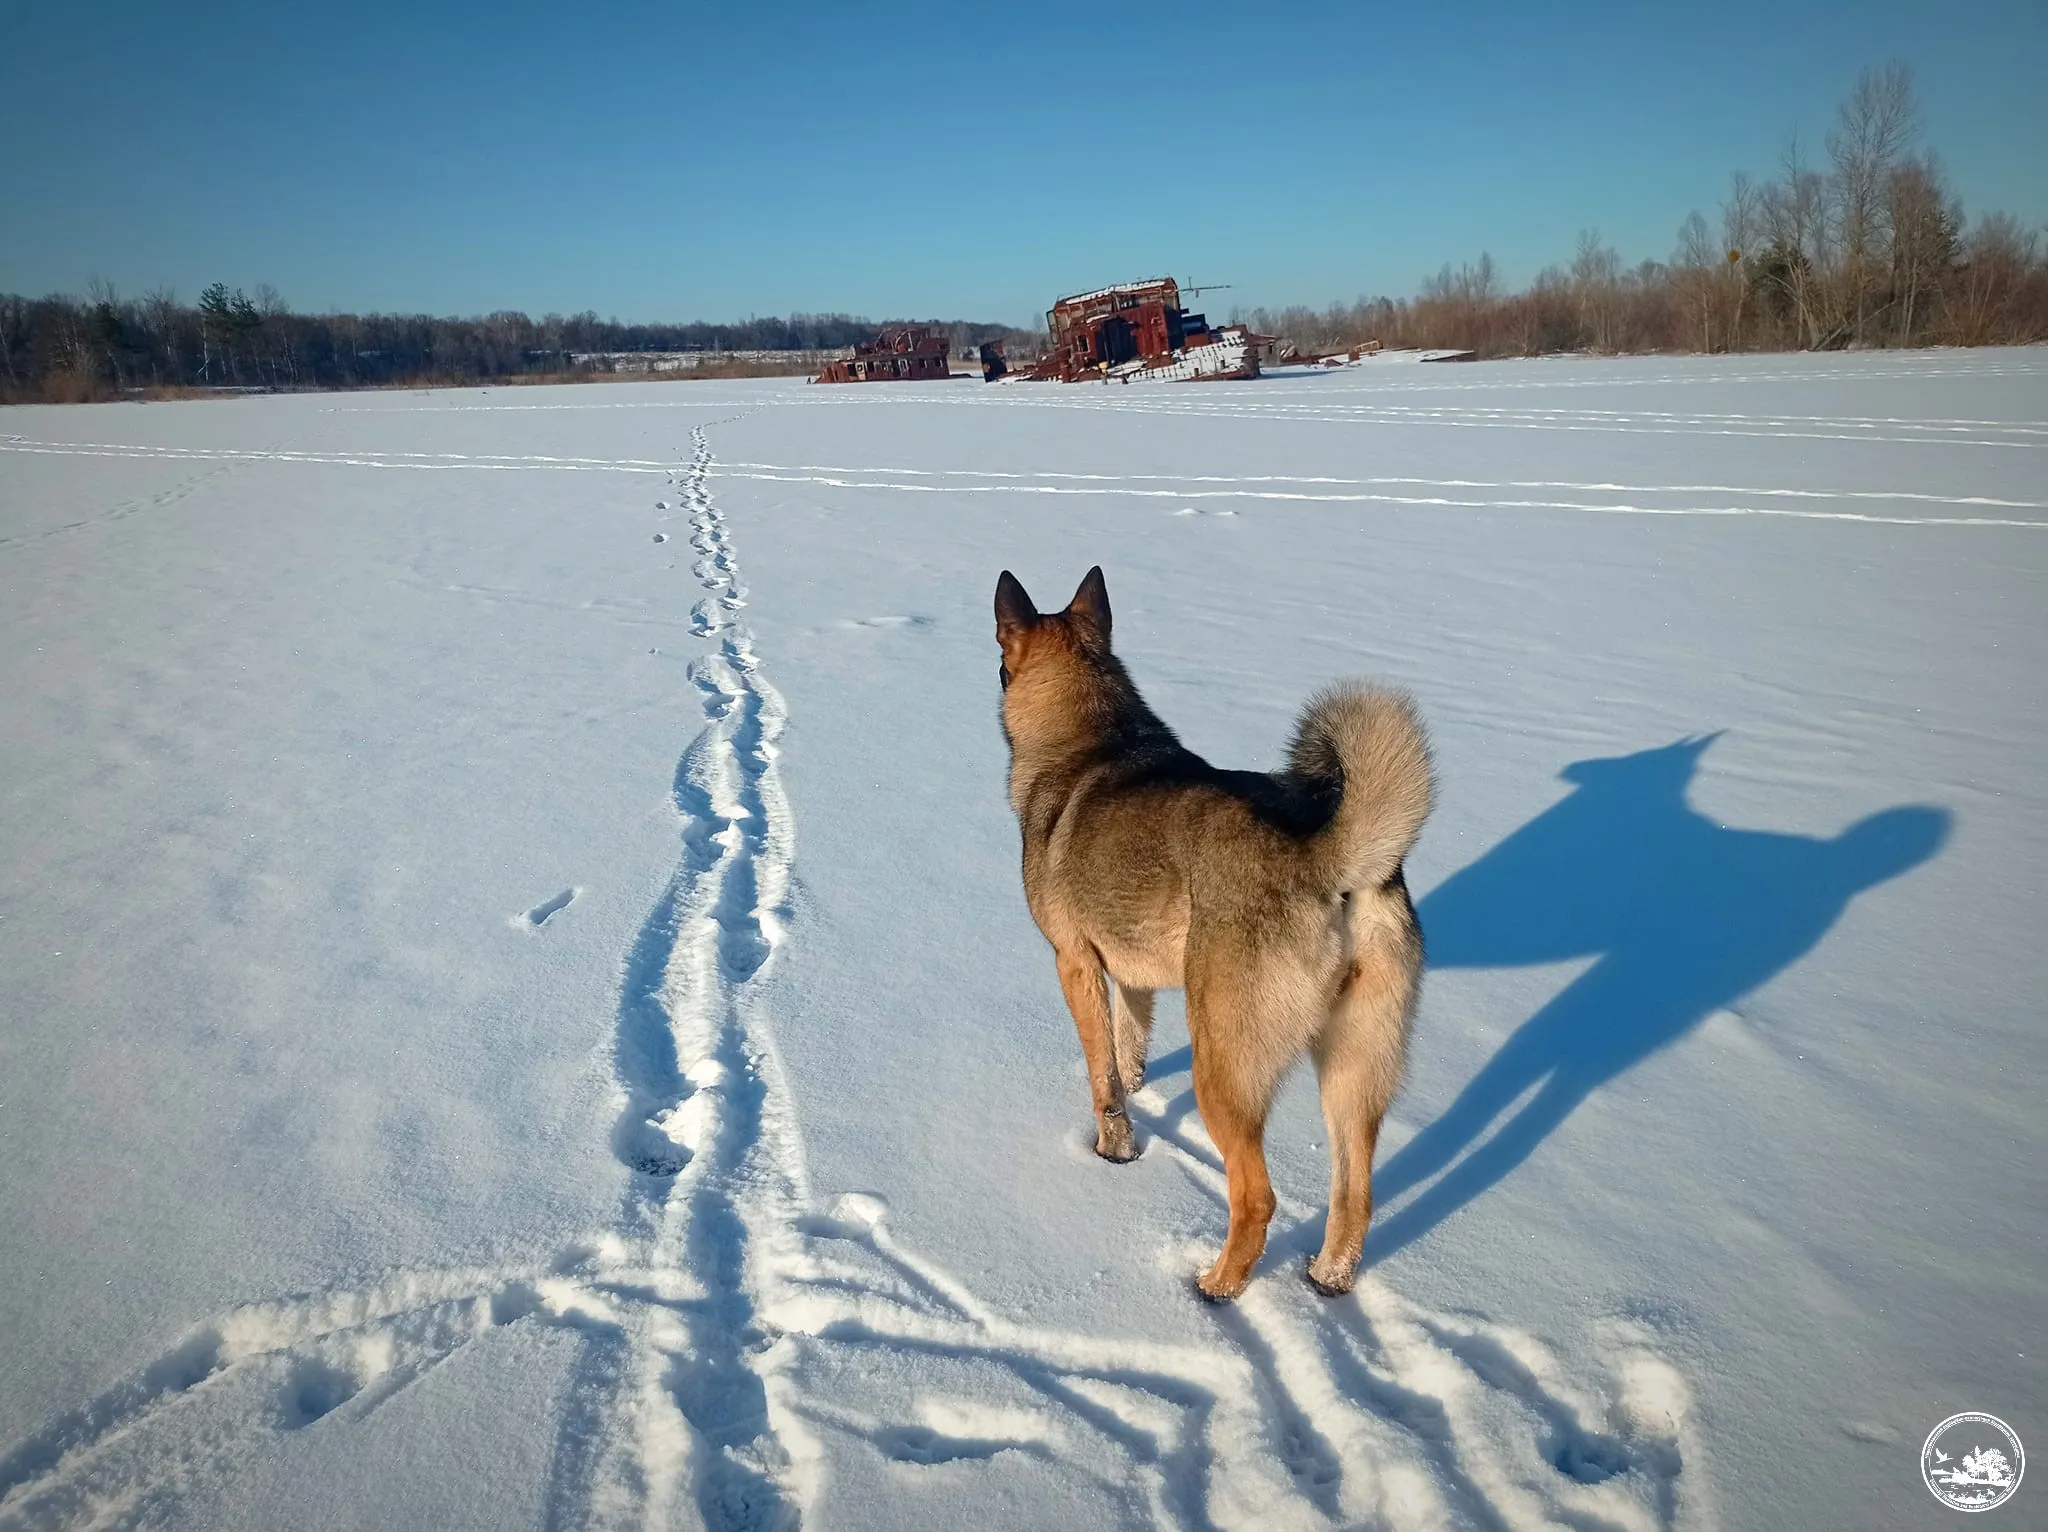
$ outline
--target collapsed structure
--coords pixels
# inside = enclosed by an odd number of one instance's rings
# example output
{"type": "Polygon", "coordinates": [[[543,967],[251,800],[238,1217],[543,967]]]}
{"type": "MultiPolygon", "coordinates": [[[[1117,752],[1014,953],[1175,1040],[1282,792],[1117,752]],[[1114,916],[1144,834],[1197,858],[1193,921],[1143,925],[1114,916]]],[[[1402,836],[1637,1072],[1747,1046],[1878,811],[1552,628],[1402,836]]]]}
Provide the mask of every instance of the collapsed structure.
{"type": "Polygon", "coordinates": [[[950,376],[950,337],[924,326],[895,325],[883,328],[872,341],[856,345],[852,356],[831,362],[815,379],[814,383],[837,383],[920,380],[944,380],[950,376]]]}
{"type": "Polygon", "coordinates": [[[1096,379],[1126,382],[1257,378],[1261,344],[1269,338],[1254,336],[1241,324],[1211,329],[1205,316],[1182,307],[1179,286],[1171,277],[1147,281],[1116,285],[1060,299],[1047,315],[1052,344],[1027,378],[1067,382],[1096,379]]]}

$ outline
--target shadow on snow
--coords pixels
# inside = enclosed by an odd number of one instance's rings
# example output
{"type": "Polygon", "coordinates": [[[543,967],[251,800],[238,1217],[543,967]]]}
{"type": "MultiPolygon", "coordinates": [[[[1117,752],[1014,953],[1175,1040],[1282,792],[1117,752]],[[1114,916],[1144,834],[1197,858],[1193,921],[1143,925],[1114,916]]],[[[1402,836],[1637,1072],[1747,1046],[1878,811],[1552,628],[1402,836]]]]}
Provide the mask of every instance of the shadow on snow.
{"type": "Polygon", "coordinates": [[[1376,1172],[1374,1200],[1384,1203],[1437,1179],[1371,1231],[1368,1254],[1379,1260],[1417,1239],[1508,1175],[1592,1092],[1780,973],[1813,950],[1858,894],[1930,860],[1948,839],[1952,815],[1938,807],[1911,804],[1872,814],[1831,839],[1722,827],[1687,802],[1687,789],[1712,735],[1620,757],[1576,761],[1560,773],[1574,791],[1437,886],[1418,907],[1432,968],[1543,965],[1592,956],[1595,963],[1513,1033],[1446,1110],[1376,1172]],[[1530,1098],[1487,1138],[1486,1129],[1531,1090],[1530,1098]]]}

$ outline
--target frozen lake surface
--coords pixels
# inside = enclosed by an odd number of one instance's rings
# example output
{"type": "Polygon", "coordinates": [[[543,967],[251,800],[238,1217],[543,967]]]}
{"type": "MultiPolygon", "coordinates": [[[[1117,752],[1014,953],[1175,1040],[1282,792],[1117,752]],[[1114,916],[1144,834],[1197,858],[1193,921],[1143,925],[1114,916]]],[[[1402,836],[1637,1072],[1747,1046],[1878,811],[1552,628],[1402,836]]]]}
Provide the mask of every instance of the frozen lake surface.
{"type": "Polygon", "coordinates": [[[1918,1444],[1947,1415],[1985,1409],[2047,1446],[2043,993],[2048,993],[2048,351],[1387,366],[1198,388],[676,383],[0,410],[0,1527],[1588,1527],[1923,1526],[1918,1444]],[[1179,1009],[1164,1003],[1131,1166],[1095,1159],[1080,1050],[1022,896],[999,730],[990,595],[1005,566],[1051,607],[1097,562],[1107,570],[1119,651],[1156,711],[1219,765],[1271,768],[1308,693],[1353,674],[1412,689],[1437,746],[1441,802],[1409,866],[1432,958],[1358,1292],[1324,1301],[1299,1276],[1320,1237],[1327,1164],[1311,1078],[1289,1078],[1267,1135],[1280,1216],[1250,1291],[1218,1309],[1190,1290],[1226,1223],[1217,1158],[1194,1109],[1179,1009]]]}

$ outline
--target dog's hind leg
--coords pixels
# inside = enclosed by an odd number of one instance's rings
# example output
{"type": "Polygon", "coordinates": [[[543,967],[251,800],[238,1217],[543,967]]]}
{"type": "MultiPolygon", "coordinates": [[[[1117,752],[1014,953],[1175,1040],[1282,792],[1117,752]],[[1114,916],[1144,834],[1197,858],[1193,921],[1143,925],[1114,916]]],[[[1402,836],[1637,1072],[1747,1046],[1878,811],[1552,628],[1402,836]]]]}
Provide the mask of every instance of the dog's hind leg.
{"type": "Polygon", "coordinates": [[[1268,1102],[1246,1087],[1255,1084],[1236,1074],[1217,1046],[1195,1043],[1193,1075],[1197,1103],[1205,1125],[1224,1160],[1228,1186],[1229,1226],[1225,1244],[1212,1265],[1196,1280],[1201,1293],[1213,1299],[1235,1299],[1248,1284],[1253,1267],[1264,1251],[1268,1226],[1276,1206],[1263,1151],[1263,1134],[1268,1102]]]}
{"type": "Polygon", "coordinates": [[[1153,1018],[1154,990],[1128,987],[1112,980],[1112,1043],[1115,1068],[1119,1082],[1126,1093],[1134,1092],[1144,1084],[1153,1018]]]}
{"type": "Polygon", "coordinates": [[[1321,1293],[1335,1296],[1351,1289],[1372,1215],[1372,1163],[1383,1118],[1399,1084],[1404,1062],[1407,1028],[1417,986],[1418,966],[1403,943],[1381,941],[1360,952],[1346,974],[1323,1031],[1311,1047],[1318,1073],[1331,1157],[1331,1189],[1323,1247],[1307,1268],[1308,1281],[1321,1293]]]}
{"type": "Polygon", "coordinates": [[[1112,983],[1093,948],[1056,949],[1056,962],[1062,990],[1076,1024],[1085,1057],[1097,1127],[1096,1154],[1120,1164],[1137,1156],[1124,1101],[1125,1090],[1116,1068],[1108,987],[1112,983]]]}
{"type": "Polygon", "coordinates": [[[1239,953],[1220,954],[1231,966],[1190,956],[1187,991],[1188,1021],[1193,1054],[1193,1085],[1202,1120],[1224,1161],[1228,1187],[1229,1225],[1224,1247],[1208,1270],[1196,1280],[1201,1293],[1212,1299],[1231,1299],[1242,1293],[1265,1246],[1268,1226],[1276,1206],[1263,1151],[1263,1133],[1272,1095],[1282,1072],[1299,1045],[1288,1045],[1281,1017],[1263,1013],[1251,987],[1237,972],[1239,953]]]}

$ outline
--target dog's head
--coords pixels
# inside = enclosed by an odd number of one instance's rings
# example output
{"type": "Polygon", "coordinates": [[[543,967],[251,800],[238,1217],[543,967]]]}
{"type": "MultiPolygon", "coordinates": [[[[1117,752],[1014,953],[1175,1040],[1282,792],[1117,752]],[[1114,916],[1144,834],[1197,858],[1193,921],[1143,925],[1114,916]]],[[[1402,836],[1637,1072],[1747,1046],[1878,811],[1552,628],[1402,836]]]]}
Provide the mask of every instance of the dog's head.
{"type": "Polygon", "coordinates": [[[994,601],[996,637],[1003,654],[999,675],[1004,691],[1005,724],[1014,727],[1020,709],[1074,686],[1085,686],[1109,662],[1111,615],[1102,568],[1098,566],[1088,572],[1067,608],[1057,613],[1040,613],[1021,583],[1006,569],[999,578],[994,601]]]}

